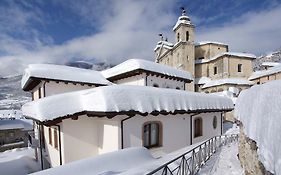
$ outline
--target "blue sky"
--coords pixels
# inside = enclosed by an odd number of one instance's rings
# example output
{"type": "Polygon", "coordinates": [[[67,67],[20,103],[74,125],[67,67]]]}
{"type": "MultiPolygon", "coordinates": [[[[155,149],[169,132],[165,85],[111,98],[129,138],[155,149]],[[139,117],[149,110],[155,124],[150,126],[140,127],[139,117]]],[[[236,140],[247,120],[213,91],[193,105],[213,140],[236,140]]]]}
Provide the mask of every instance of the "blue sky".
{"type": "Polygon", "coordinates": [[[189,16],[196,27],[196,41],[213,40],[229,44],[231,51],[249,52],[259,55],[281,48],[281,26],[280,22],[281,12],[281,0],[164,0],[144,0],[140,1],[134,0],[82,0],[78,1],[70,0],[1,0],[0,7],[0,75],[15,73],[21,72],[26,65],[32,63],[55,63],[62,64],[70,60],[86,60],[116,64],[130,58],[140,58],[154,60],[153,50],[158,39],[157,34],[161,32],[173,43],[174,37],[172,28],[180,14],[180,6],[186,7],[189,16]]]}

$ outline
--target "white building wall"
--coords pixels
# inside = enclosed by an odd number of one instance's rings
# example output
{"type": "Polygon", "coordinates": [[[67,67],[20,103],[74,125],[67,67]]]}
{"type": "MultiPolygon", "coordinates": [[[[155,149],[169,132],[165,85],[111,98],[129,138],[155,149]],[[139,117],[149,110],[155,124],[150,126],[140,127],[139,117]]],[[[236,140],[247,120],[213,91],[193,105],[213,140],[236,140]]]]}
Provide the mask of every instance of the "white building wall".
{"type": "Polygon", "coordinates": [[[120,123],[120,119],[117,118],[113,119],[109,119],[93,117],[89,117],[85,116],[80,116],[78,120],[67,119],[62,121],[62,146],[63,150],[62,154],[63,160],[63,164],[71,162],[77,160],[100,154],[118,150],[121,144],[120,137],[121,139],[120,132],[121,134],[120,123]]]}
{"type": "Polygon", "coordinates": [[[192,132],[193,138],[193,144],[199,142],[203,141],[215,136],[221,135],[221,112],[217,112],[215,113],[203,113],[192,117],[193,122],[192,127],[192,128],[193,134],[192,132]],[[194,135],[194,126],[195,126],[194,122],[197,117],[201,117],[203,122],[203,135],[195,138],[194,135]],[[215,115],[217,118],[217,126],[215,130],[213,127],[213,119],[215,115]]]}
{"type": "Polygon", "coordinates": [[[168,88],[175,89],[177,88],[181,90],[184,90],[184,85],[185,83],[181,81],[172,80],[170,79],[162,78],[158,76],[158,77],[154,75],[148,75],[147,80],[147,86],[154,86],[154,84],[156,84],[161,88],[168,88]]]}
{"type": "Polygon", "coordinates": [[[90,89],[88,88],[93,88],[96,86],[91,86],[85,85],[83,86],[79,84],[73,85],[75,84],[70,83],[66,84],[63,82],[59,82],[57,83],[53,81],[48,81],[50,82],[46,82],[45,87],[45,92],[46,97],[49,96],[62,93],[75,91],[79,90],[90,89]]]}
{"type": "Polygon", "coordinates": [[[114,83],[118,84],[129,85],[134,85],[145,86],[145,79],[146,75],[144,73],[139,75],[138,75],[130,77],[129,77],[115,81],[114,83]]]}
{"type": "Polygon", "coordinates": [[[163,154],[172,152],[188,145],[190,145],[190,119],[188,114],[183,115],[171,115],[163,116],[165,115],[154,116],[148,115],[150,116],[145,117],[137,115],[134,117],[125,121],[124,122],[124,148],[131,147],[136,147],[143,146],[142,140],[143,128],[143,123],[150,121],[160,121],[162,124],[163,134],[162,147],[158,148],[154,148],[150,149],[152,153],[156,157],[163,154]]]}

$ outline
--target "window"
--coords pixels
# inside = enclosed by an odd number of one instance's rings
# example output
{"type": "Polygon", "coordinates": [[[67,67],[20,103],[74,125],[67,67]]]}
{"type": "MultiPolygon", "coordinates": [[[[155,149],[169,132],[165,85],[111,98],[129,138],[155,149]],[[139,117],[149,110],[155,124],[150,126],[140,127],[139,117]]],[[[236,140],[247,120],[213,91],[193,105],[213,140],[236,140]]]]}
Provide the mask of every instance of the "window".
{"type": "Polygon", "coordinates": [[[202,118],[196,118],[194,121],[194,137],[197,137],[202,136],[202,118]]]}
{"type": "Polygon", "coordinates": [[[176,87],[177,90],[180,90],[180,87],[176,87]]]}
{"type": "Polygon", "coordinates": [[[41,88],[39,88],[38,91],[38,96],[40,100],[41,97],[41,88]]]}
{"type": "Polygon", "coordinates": [[[159,85],[155,83],[154,82],[153,87],[159,87],[159,85]]]}
{"type": "Polygon", "coordinates": [[[161,146],[161,139],[162,127],[160,122],[151,122],[144,124],[143,129],[143,146],[147,148],[157,147],[161,146]]]}
{"type": "Polygon", "coordinates": [[[178,32],[177,34],[177,39],[178,43],[180,39],[180,34],[178,32]]]}
{"type": "Polygon", "coordinates": [[[9,137],[13,138],[15,135],[15,133],[13,131],[9,133],[9,137]]]}
{"type": "Polygon", "coordinates": [[[213,118],[213,128],[216,129],[217,127],[217,117],[215,115],[213,118]]]}
{"type": "Polygon", "coordinates": [[[57,150],[58,148],[58,133],[57,129],[54,129],[54,146],[57,150]]]}
{"type": "Polygon", "coordinates": [[[52,145],[52,135],[51,128],[49,128],[49,144],[52,145]]]}
{"type": "Polygon", "coordinates": [[[215,65],[214,70],[214,75],[218,74],[217,73],[217,67],[215,65]]]}
{"type": "Polygon", "coordinates": [[[186,31],[186,41],[190,40],[189,39],[189,33],[190,32],[186,31]]]}
{"type": "Polygon", "coordinates": [[[238,64],[238,72],[242,72],[242,64],[238,64]]]}

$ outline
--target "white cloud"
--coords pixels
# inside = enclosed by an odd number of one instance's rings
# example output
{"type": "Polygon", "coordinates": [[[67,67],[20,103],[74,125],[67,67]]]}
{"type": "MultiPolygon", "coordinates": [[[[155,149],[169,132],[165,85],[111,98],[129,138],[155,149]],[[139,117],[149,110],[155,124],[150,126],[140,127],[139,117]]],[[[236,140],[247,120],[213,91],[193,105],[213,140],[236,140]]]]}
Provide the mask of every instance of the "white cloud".
{"type": "Polygon", "coordinates": [[[280,5],[272,9],[256,12],[250,12],[237,17],[237,19],[230,21],[226,23],[221,26],[212,28],[206,28],[199,31],[196,36],[198,41],[203,40],[213,40],[223,42],[229,44],[230,50],[244,52],[248,52],[257,54],[257,55],[280,48],[281,46],[280,37],[281,39],[281,25],[280,21],[281,11],[281,7],[280,5]]]}

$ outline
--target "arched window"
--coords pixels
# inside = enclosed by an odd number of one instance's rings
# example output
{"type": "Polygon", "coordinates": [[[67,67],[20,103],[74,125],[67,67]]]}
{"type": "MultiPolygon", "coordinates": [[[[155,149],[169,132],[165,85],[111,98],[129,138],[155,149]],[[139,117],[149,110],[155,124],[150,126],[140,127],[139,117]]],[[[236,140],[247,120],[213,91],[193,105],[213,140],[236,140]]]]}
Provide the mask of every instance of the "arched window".
{"type": "Polygon", "coordinates": [[[151,121],[153,122],[148,122],[143,125],[143,146],[147,148],[158,147],[162,145],[161,140],[162,142],[162,126],[161,122],[157,121],[151,121]]]}
{"type": "Polygon", "coordinates": [[[194,137],[198,137],[203,135],[203,131],[202,133],[203,127],[202,126],[203,124],[202,119],[200,116],[198,119],[197,117],[194,121],[194,137]]]}
{"type": "Polygon", "coordinates": [[[159,85],[155,83],[154,82],[153,87],[159,87],[159,85]]]}
{"type": "Polygon", "coordinates": [[[178,43],[180,39],[180,34],[178,32],[177,34],[177,39],[178,43]]]}
{"type": "Polygon", "coordinates": [[[190,32],[186,31],[186,41],[189,41],[189,33],[190,32]]]}
{"type": "Polygon", "coordinates": [[[215,115],[213,118],[213,128],[216,129],[217,127],[217,117],[215,115]]]}

